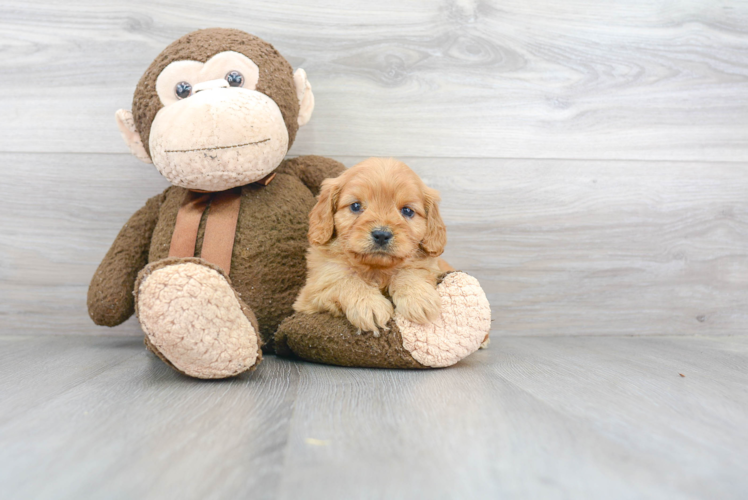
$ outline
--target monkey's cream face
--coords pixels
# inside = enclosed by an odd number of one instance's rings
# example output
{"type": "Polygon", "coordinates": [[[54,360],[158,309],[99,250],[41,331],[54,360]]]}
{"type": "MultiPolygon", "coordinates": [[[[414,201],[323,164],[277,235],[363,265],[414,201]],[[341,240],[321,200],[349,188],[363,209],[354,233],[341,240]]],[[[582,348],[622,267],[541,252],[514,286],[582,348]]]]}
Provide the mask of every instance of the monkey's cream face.
{"type": "Polygon", "coordinates": [[[161,174],[175,185],[194,190],[220,191],[258,181],[273,171],[282,161],[288,149],[289,136],[282,114],[278,106],[271,98],[255,90],[259,74],[258,66],[249,58],[236,52],[224,52],[216,55],[205,63],[194,61],[175,61],[165,68],[157,79],[156,90],[164,107],[158,111],[151,127],[149,144],[152,161],[161,174]]]}

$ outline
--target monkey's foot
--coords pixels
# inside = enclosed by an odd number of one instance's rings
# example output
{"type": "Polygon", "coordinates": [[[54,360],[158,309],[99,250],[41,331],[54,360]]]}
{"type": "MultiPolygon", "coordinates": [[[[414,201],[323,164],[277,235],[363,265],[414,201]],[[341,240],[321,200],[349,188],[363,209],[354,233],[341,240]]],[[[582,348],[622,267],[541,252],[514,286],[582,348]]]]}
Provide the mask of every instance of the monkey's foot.
{"type": "Polygon", "coordinates": [[[462,272],[453,272],[446,275],[436,289],[441,298],[441,313],[438,319],[433,322],[425,324],[417,324],[395,313],[394,320],[403,339],[403,347],[420,363],[429,367],[444,367],[452,365],[479,349],[485,341],[487,346],[491,320],[491,313],[488,301],[477,279],[462,272]]]}
{"type": "Polygon", "coordinates": [[[139,275],[135,287],[136,313],[146,337],[146,345],[165,362],[183,374],[201,379],[212,379],[232,377],[253,369],[260,363],[262,357],[259,330],[254,314],[240,299],[221,269],[197,258],[168,258],[148,265],[139,275]]]}
{"type": "Polygon", "coordinates": [[[411,322],[395,313],[393,320],[388,324],[389,330],[381,332],[378,338],[370,332],[360,333],[344,318],[324,313],[311,314],[297,313],[285,320],[280,326],[275,336],[276,354],[288,356],[294,355],[309,361],[346,366],[386,368],[426,368],[451,366],[487,344],[491,321],[488,300],[476,279],[462,272],[454,272],[446,275],[437,287],[442,303],[441,316],[432,323],[422,325],[411,322]]]}

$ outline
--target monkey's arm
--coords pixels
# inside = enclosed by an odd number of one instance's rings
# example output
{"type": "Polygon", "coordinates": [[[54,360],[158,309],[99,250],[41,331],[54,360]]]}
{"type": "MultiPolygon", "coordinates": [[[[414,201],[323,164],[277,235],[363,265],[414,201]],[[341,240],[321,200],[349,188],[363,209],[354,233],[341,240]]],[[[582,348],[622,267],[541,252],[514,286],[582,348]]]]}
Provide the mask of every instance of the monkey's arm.
{"type": "Polygon", "coordinates": [[[285,161],[277,171],[280,173],[290,173],[298,177],[312,192],[316,196],[318,195],[322,181],[328,178],[333,178],[339,176],[346,168],[343,164],[335,160],[321,156],[311,155],[306,155],[285,161]]]}
{"type": "Polygon", "coordinates": [[[112,327],[124,323],[134,312],[134,303],[133,288],[138,273],[147,263],[152,235],[158,219],[159,209],[164,197],[163,193],[148,200],[145,205],[134,214],[123,227],[99,266],[90,283],[87,300],[89,315],[97,325],[112,327]]]}

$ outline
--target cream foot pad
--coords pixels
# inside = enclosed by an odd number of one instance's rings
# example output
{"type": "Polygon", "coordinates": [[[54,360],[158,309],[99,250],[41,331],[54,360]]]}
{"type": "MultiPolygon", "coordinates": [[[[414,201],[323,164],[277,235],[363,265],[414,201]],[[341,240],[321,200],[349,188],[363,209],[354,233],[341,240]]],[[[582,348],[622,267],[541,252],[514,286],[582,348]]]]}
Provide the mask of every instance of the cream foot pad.
{"type": "Polygon", "coordinates": [[[178,370],[190,376],[207,379],[232,377],[253,368],[261,359],[260,343],[257,331],[246,314],[242,304],[228,281],[218,270],[198,262],[190,261],[166,265],[158,263],[145,269],[139,277],[135,290],[138,316],[141,325],[150,343],[178,370]]]}
{"type": "Polygon", "coordinates": [[[487,338],[491,324],[491,313],[489,303],[477,279],[462,272],[454,272],[447,275],[437,288],[442,300],[442,311],[440,316],[435,322],[423,325],[414,323],[396,314],[394,318],[403,340],[403,346],[417,362],[429,367],[444,367],[452,365],[479,349],[487,338]]]}

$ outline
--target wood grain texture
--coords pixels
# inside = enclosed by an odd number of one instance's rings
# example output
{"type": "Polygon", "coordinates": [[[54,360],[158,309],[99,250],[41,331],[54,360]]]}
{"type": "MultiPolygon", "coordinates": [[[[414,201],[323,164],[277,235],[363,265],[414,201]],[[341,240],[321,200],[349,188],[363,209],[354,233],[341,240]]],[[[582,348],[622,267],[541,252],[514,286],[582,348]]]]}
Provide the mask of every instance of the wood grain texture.
{"type": "Polygon", "coordinates": [[[91,337],[5,337],[0,337],[0,486],[4,498],[140,498],[508,498],[597,498],[742,499],[748,489],[748,372],[748,337],[502,338],[450,369],[427,371],[349,369],[309,364],[268,357],[253,374],[226,381],[210,382],[187,379],[166,367],[134,339],[91,337]]]}
{"type": "Polygon", "coordinates": [[[140,339],[66,337],[43,341],[38,337],[22,341],[17,337],[0,341],[4,355],[16,359],[14,366],[3,365],[0,407],[1,489],[5,498],[226,498],[223,492],[241,491],[253,498],[272,498],[279,482],[299,370],[291,363],[265,363],[261,372],[225,381],[208,382],[182,377],[146,351],[140,339]],[[108,365],[82,380],[77,374],[81,365],[108,365]]]}
{"type": "MultiPolygon", "coordinates": [[[[3,331],[21,334],[61,332],[70,334],[83,333],[99,334],[108,333],[108,329],[94,326],[87,313],[86,298],[88,284],[96,268],[124,223],[150,197],[169,186],[151,165],[147,166],[126,155],[83,155],[61,154],[19,155],[0,155],[0,161],[5,176],[6,216],[0,219],[0,276],[0,322],[3,331]]],[[[132,320],[117,329],[119,333],[140,334],[139,326],[132,320]]]]}
{"type": "Polygon", "coordinates": [[[746,339],[617,339],[568,338],[552,339],[503,338],[453,368],[417,375],[381,371],[375,372],[306,365],[302,373],[289,444],[281,498],[291,498],[302,489],[309,498],[369,497],[361,486],[376,485],[376,498],[738,498],[745,493],[746,423],[746,339]],[[310,445],[308,437],[324,442],[325,446],[310,445]]]}
{"type": "MultiPolygon", "coordinates": [[[[748,318],[748,180],[743,165],[721,163],[646,162],[404,158],[429,184],[442,192],[442,212],[448,227],[447,261],[479,278],[492,304],[495,334],[524,335],[719,335],[744,333],[748,318]]],[[[150,197],[168,185],[152,168],[126,155],[0,154],[6,177],[7,216],[0,219],[0,321],[4,331],[16,333],[140,334],[133,321],[115,329],[95,327],[87,316],[85,302],[89,279],[123,223],[150,197]]],[[[338,157],[349,167],[362,158],[338,157]]]]}
{"type": "Polygon", "coordinates": [[[549,0],[476,1],[472,0],[351,2],[257,1],[150,1],[74,0],[65,2],[6,0],[0,6],[0,62],[3,68],[0,84],[0,152],[126,152],[112,119],[117,108],[129,108],[134,86],[149,63],[169,42],[194,29],[216,26],[240,28],[257,34],[274,44],[295,66],[307,69],[318,103],[310,125],[302,131],[291,154],[536,158],[569,158],[728,161],[745,161],[748,157],[748,3],[718,0],[595,2],[591,0],[560,2],[549,0]]]}

